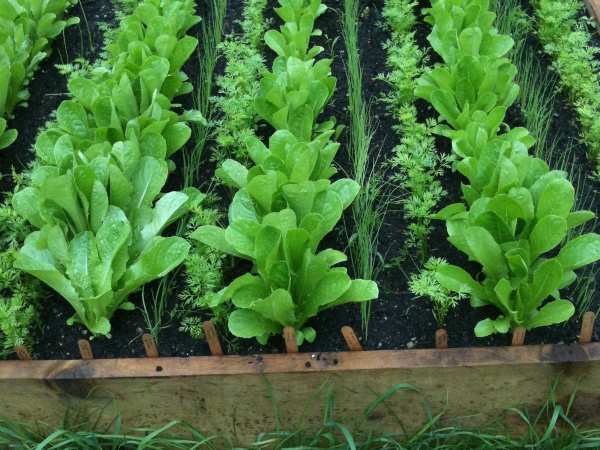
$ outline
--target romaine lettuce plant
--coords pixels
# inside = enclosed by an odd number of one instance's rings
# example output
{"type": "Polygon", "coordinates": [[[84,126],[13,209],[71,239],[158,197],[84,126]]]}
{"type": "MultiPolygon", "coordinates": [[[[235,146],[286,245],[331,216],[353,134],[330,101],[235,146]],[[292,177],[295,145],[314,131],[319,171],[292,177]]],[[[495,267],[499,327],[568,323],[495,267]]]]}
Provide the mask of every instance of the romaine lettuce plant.
{"type": "Polygon", "coordinates": [[[546,166],[545,171],[535,173],[525,185],[516,184],[493,196],[484,196],[476,200],[468,210],[463,203],[449,205],[436,216],[446,220],[449,240],[452,244],[482,266],[485,276],[480,283],[460,267],[447,264],[438,269],[438,281],[449,290],[470,295],[472,306],[477,307],[489,304],[496,306],[503,314],[493,320],[488,318],[480,322],[475,329],[476,336],[485,336],[497,332],[506,332],[510,329],[519,326],[529,329],[567,321],[574,314],[574,306],[570,301],[561,299],[560,290],[569,286],[576,280],[575,270],[600,259],[600,237],[592,232],[568,240],[569,231],[575,229],[594,217],[590,211],[572,211],[574,203],[574,189],[562,171],[549,171],[546,166]]]}
{"type": "Polygon", "coordinates": [[[189,91],[190,86],[180,68],[196,47],[197,41],[184,33],[199,19],[193,13],[193,0],[178,0],[166,4],[158,0],[145,0],[122,23],[113,43],[108,46],[108,60],[85,75],[78,74],[68,82],[72,99],[64,101],[57,110],[57,121],[39,136],[35,146],[37,158],[30,185],[16,194],[13,199],[14,208],[38,230],[30,234],[16,257],[16,266],[40,279],[62,295],[74,308],[75,314],[69,321],[82,323],[95,334],[107,335],[110,331],[110,318],[117,309],[133,309],[127,296],[150,281],[162,277],[181,263],[186,257],[189,245],[183,238],[160,236],[164,229],[202,199],[201,194],[194,189],[160,195],[173,162],[168,159],[186,143],[192,133],[186,121],[204,119],[195,110],[179,114],[173,111],[172,97],[189,91]]]}
{"type": "Polygon", "coordinates": [[[331,74],[331,59],[321,59],[316,62],[315,57],[323,51],[322,47],[316,46],[309,49],[310,36],[320,35],[320,30],[314,30],[314,21],[326,10],[326,6],[315,0],[307,1],[297,1],[281,2],[282,6],[275,11],[285,22],[280,31],[270,30],[265,35],[265,43],[278,55],[273,64],[272,72],[267,72],[261,80],[260,87],[255,103],[257,113],[275,128],[289,130],[301,140],[311,141],[316,118],[331,98],[336,86],[336,79],[331,74]]]}
{"type": "Polygon", "coordinates": [[[6,119],[12,115],[15,106],[26,103],[29,98],[27,86],[39,64],[47,55],[49,51],[49,42],[57,36],[68,26],[79,23],[79,18],[62,19],[67,9],[77,2],[76,0],[0,0],[0,149],[4,149],[13,143],[17,136],[16,130],[8,129],[6,119]]]}
{"type": "Polygon", "coordinates": [[[493,25],[495,15],[488,10],[488,0],[436,0],[428,11],[428,20],[434,25],[429,39],[436,51],[442,56],[444,63],[422,77],[415,93],[431,102],[447,125],[438,130],[452,139],[453,152],[459,157],[455,167],[467,180],[462,189],[466,203],[453,204],[440,211],[436,217],[445,220],[450,243],[482,266],[482,277],[478,281],[460,267],[447,264],[438,268],[437,279],[443,287],[451,291],[470,295],[472,306],[495,305],[501,312],[500,316],[483,320],[474,328],[477,336],[504,333],[515,327],[530,329],[566,321],[573,315],[575,308],[571,302],[561,298],[560,290],[569,286],[576,280],[575,270],[600,259],[600,236],[594,233],[584,234],[569,240],[570,232],[593,218],[594,214],[588,211],[572,211],[575,201],[575,191],[564,172],[549,169],[545,162],[529,155],[528,150],[535,142],[526,129],[516,128],[499,134],[507,111],[517,96],[518,86],[513,82],[517,70],[504,56],[513,44],[511,37],[499,35],[493,25]]]}
{"type": "Polygon", "coordinates": [[[214,226],[200,227],[193,236],[207,245],[252,262],[254,270],[232,281],[219,295],[219,302],[232,302],[235,308],[229,319],[229,329],[236,336],[256,339],[264,345],[270,336],[281,332],[284,326],[295,327],[299,343],[315,340],[316,331],[305,323],[321,311],[344,303],[368,301],[378,296],[377,286],[373,281],[351,279],[344,268],[335,266],[347,259],[343,253],[332,249],[319,250],[320,242],[334,227],[358,193],[358,184],[351,179],[329,180],[336,173],[331,164],[340,145],[333,140],[336,133],[333,119],[317,125],[316,120],[333,93],[336,79],[331,76],[330,60],[325,59],[315,62],[314,58],[322,49],[315,47],[309,49],[309,36],[319,34],[313,28],[315,19],[327,9],[317,0],[280,0],[282,7],[275,10],[285,22],[280,32],[269,31],[264,40],[278,55],[273,65],[273,71],[264,76],[255,104],[258,114],[277,129],[271,137],[267,146],[254,137],[247,141],[247,152],[255,165],[249,169],[234,160],[226,160],[218,172],[219,178],[237,190],[229,210],[229,226],[225,229],[214,226]]]}

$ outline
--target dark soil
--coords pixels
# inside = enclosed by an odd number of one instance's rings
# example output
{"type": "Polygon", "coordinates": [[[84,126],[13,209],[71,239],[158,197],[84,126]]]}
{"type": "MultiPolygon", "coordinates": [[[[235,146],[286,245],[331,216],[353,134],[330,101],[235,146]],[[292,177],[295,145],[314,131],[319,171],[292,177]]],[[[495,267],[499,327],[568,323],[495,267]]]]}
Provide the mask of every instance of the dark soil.
{"type": "MultiPolygon", "coordinates": [[[[390,266],[379,276],[380,298],[373,302],[368,337],[363,339],[359,305],[349,305],[325,312],[307,324],[318,330],[315,344],[304,344],[302,351],[312,352],[345,350],[345,345],[339,330],[344,325],[352,326],[367,349],[430,348],[434,345],[435,323],[428,300],[414,298],[408,291],[407,277],[417,269],[409,259],[401,268],[390,266]]],[[[0,171],[5,174],[13,164],[19,170],[27,166],[33,156],[28,150],[33,143],[38,129],[47,121],[66,94],[66,80],[54,69],[55,64],[71,61],[80,54],[93,61],[100,51],[102,40],[98,22],[113,23],[114,16],[110,0],[83,1],[94,45],[90,46],[85,27],[67,30],[64,42],[57,42],[52,57],[45,62],[31,86],[32,98],[29,108],[20,108],[11,124],[17,127],[20,134],[18,143],[1,157],[0,171]]],[[[400,141],[392,129],[394,122],[379,99],[388,89],[385,83],[376,80],[377,75],[386,71],[386,57],[382,45],[388,38],[388,32],[381,27],[383,0],[366,0],[361,4],[360,46],[364,75],[365,96],[371,103],[373,115],[377,121],[373,148],[381,151],[380,162],[388,160],[393,148],[400,141]]],[[[68,304],[50,292],[46,301],[40,303],[41,326],[35,337],[34,358],[39,359],[66,359],[78,357],[77,340],[88,336],[82,326],[67,327],[65,321],[73,313],[68,304]]],[[[338,88],[332,101],[323,117],[335,116],[338,122],[348,125],[347,86],[344,65],[345,51],[341,31],[342,0],[327,0],[327,5],[332,8],[317,24],[324,34],[314,42],[326,48],[325,55],[333,58],[333,71],[338,80],[338,88]]],[[[95,356],[101,358],[144,355],[141,334],[148,332],[140,309],[134,312],[117,312],[112,321],[112,338],[97,338],[92,343],[95,356]]],[[[465,301],[449,314],[447,325],[450,347],[504,345],[511,341],[508,335],[480,339],[474,338],[473,329],[477,321],[497,313],[492,309],[473,309],[465,301]]],[[[166,322],[160,333],[159,350],[162,356],[208,355],[207,345],[180,332],[176,322],[166,322]]],[[[405,223],[400,209],[389,214],[381,237],[382,251],[389,260],[402,253],[405,223]]],[[[575,318],[567,324],[535,330],[527,334],[526,343],[555,343],[576,341],[580,321],[575,318]]],[[[431,234],[429,254],[445,258],[454,263],[467,264],[464,255],[459,254],[447,241],[445,228],[439,223],[431,234]]],[[[561,139],[578,136],[577,122],[568,101],[563,97],[560,109],[553,123],[553,132],[561,139]]],[[[232,348],[242,354],[283,352],[283,339],[275,337],[264,348],[252,340],[236,340],[232,348]]],[[[460,179],[458,174],[449,172],[444,175],[443,182],[448,194],[443,203],[460,201],[460,179]]],[[[242,15],[241,0],[235,0],[229,3],[225,33],[235,29],[235,22],[242,15]]],[[[347,246],[347,238],[342,224],[322,245],[343,249],[347,246]]],[[[346,149],[347,133],[343,133],[337,162],[342,172],[349,167],[346,149]]],[[[419,102],[419,114],[423,120],[437,115],[427,103],[419,102]]],[[[421,21],[417,31],[418,42],[425,47],[429,26],[421,21]]],[[[512,127],[522,124],[521,112],[515,107],[509,113],[508,122],[512,127]]],[[[192,81],[196,81],[198,73],[197,60],[192,60],[185,69],[192,81]]],[[[444,137],[437,140],[439,152],[450,152],[450,143],[444,137]]],[[[174,173],[169,182],[169,188],[177,189],[181,183],[178,173],[174,173]]],[[[174,287],[168,307],[175,307],[177,296],[177,277],[174,287]]],[[[577,147],[581,165],[586,164],[584,147],[577,147]]],[[[263,125],[258,134],[266,138],[272,130],[263,125]]],[[[145,300],[151,303],[151,293],[156,283],[146,289],[145,300]]],[[[274,24],[280,23],[270,7],[266,16],[272,18],[274,24]]],[[[142,294],[136,294],[132,299],[138,306],[142,306],[142,294]]],[[[10,181],[5,178],[2,182],[2,191],[10,190],[10,181]]],[[[206,172],[208,178],[213,168],[207,161],[206,172]]],[[[191,107],[191,99],[187,98],[181,102],[187,107],[191,107]]],[[[204,4],[198,0],[200,12],[206,11],[204,4]]],[[[594,191],[598,184],[584,183],[594,191]]],[[[272,51],[266,50],[270,62],[273,58],[272,51]]],[[[539,44],[532,37],[532,45],[539,49],[539,44]]],[[[218,66],[216,76],[223,68],[218,66]]],[[[595,339],[600,329],[598,323],[595,339]]]]}

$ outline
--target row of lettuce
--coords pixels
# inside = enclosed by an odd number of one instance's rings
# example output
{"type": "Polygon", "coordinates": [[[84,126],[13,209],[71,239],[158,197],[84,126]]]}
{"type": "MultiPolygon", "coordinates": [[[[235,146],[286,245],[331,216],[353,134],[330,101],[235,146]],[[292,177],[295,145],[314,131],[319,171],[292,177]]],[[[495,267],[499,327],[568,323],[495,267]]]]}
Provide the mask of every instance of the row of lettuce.
{"type": "MultiPolygon", "coordinates": [[[[8,121],[13,118],[17,107],[27,106],[30,95],[28,87],[39,66],[50,53],[52,40],[59,36],[66,28],[80,22],[77,17],[65,18],[68,12],[77,1],[70,0],[37,1],[23,0],[0,2],[0,151],[4,151],[17,140],[18,132],[8,127],[8,121]]],[[[0,289],[2,296],[0,303],[0,356],[11,352],[14,345],[24,345],[30,342],[30,330],[37,317],[35,307],[42,294],[39,284],[24,275],[14,268],[14,250],[22,243],[29,231],[26,222],[16,214],[10,203],[10,194],[0,206],[0,289]]],[[[15,181],[18,187],[23,183],[23,175],[15,175],[15,181]]]]}
{"type": "MultiPolygon", "coordinates": [[[[123,19],[107,48],[107,59],[89,72],[78,72],[68,81],[70,99],[61,102],[55,118],[35,143],[36,161],[27,186],[17,191],[12,200],[16,212],[34,227],[15,257],[15,267],[41,280],[67,300],[75,312],[69,323],[81,323],[96,335],[109,335],[115,310],[135,308],[127,298],[142,286],[169,273],[186,259],[190,246],[184,238],[162,236],[162,231],[204,200],[202,193],[190,187],[183,192],[162,192],[170,173],[175,169],[172,157],[191,137],[190,121],[205,121],[198,111],[175,112],[174,98],[193,90],[181,68],[197,47],[197,39],[186,34],[198,21],[192,0],[165,2],[145,0],[123,19]]],[[[271,72],[264,72],[253,108],[256,114],[276,129],[267,146],[251,135],[242,144],[254,165],[248,168],[236,160],[226,160],[217,173],[221,179],[238,190],[229,209],[227,230],[208,225],[200,227],[193,237],[221,251],[252,261],[255,270],[236,279],[218,294],[212,305],[230,301],[235,307],[229,318],[229,328],[236,337],[255,337],[262,342],[288,325],[296,328],[299,341],[314,340],[315,331],[303,324],[323,309],[351,301],[366,301],[378,297],[377,287],[373,281],[351,280],[345,268],[335,267],[346,259],[345,254],[331,249],[318,251],[320,241],[335,225],[358,192],[358,184],[348,179],[329,181],[336,171],[331,164],[340,145],[333,140],[337,134],[334,120],[315,123],[335,89],[330,60],[315,58],[324,49],[310,46],[315,20],[328,9],[318,1],[307,3],[282,1],[278,12],[284,21],[280,31],[270,30],[264,40],[278,54],[271,72]]]]}
{"type": "MultiPolygon", "coordinates": [[[[256,339],[263,344],[287,326],[295,328],[299,344],[314,341],[317,332],[306,323],[322,311],[348,302],[369,302],[380,295],[375,281],[352,279],[342,265],[348,257],[336,249],[320,249],[323,238],[332,231],[359,192],[359,184],[345,177],[332,181],[340,131],[333,118],[319,121],[336,88],[329,58],[318,58],[324,49],[310,44],[313,37],[322,35],[314,23],[328,8],[318,0],[281,0],[276,12],[284,24],[263,34],[265,1],[247,1],[241,37],[226,40],[220,48],[226,60],[225,73],[217,81],[221,96],[213,100],[220,116],[215,122],[219,180],[234,191],[225,226],[219,226],[219,213],[203,207],[205,195],[193,188],[163,193],[169,175],[176,169],[172,158],[191,138],[190,122],[206,123],[199,110],[180,112],[174,98],[191,92],[192,86],[181,67],[195,53],[198,41],[187,33],[199,20],[192,0],[145,0],[123,19],[107,48],[107,59],[90,70],[75,73],[68,82],[71,98],[59,105],[55,121],[36,139],[36,162],[26,184],[12,198],[15,212],[30,224],[20,226],[19,242],[33,228],[14,257],[14,266],[42,281],[69,302],[75,312],[69,323],[81,323],[96,335],[109,335],[111,318],[117,309],[135,309],[129,297],[143,286],[168,274],[184,262],[188,276],[183,299],[224,318],[233,336],[256,339]],[[222,288],[222,255],[249,261],[252,268],[222,288]],[[164,230],[191,211],[203,219],[190,221],[188,235],[196,244],[178,236],[162,237],[164,230]],[[265,67],[261,53],[263,41],[276,55],[270,71],[265,67]],[[264,143],[254,132],[260,121],[275,130],[264,143]]],[[[574,313],[574,304],[561,298],[560,291],[576,282],[575,270],[600,258],[600,235],[577,233],[583,224],[595,217],[590,211],[572,211],[576,195],[564,172],[550,169],[545,162],[528,154],[535,141],[524,128],[509,129],[503,121],[518,92],[515,67],[506,57],[514,42],[494,29],[494,16],[485,0],[434,0],[426,18],[433,28],[428,40],[443,62],[432,69],[415,41],[415,3],[405,0],[387,0],[384,14],[393,37],[385,44],[390,72],[383,77],[393,88],[386,100],[399,125],[400,144],[392,161],[396,179],[408,193],[403,206],[411,226],[405,231],[406,243],[425,259],[433,219],[445,220],[450,243],[482,267],[476,278],[464,269],[433,257],[410,285],[414,293],[432,296],[436,318],[441,326],[449,308],[467,296],[474,307],[494,305],[501,313],[480,322],[475,329],[477,337],[506,332],[517,327],[534,328],[567,321],[574,313]],[[438,177],[451,166],[464,176],[462,203],[453,204],[434,214],[446,193],[438,177]],[[428,100],[440,115],[439,121],[419,122],[416,105],[418,97],[428,100]],[[435,133],[451,138],[453,155],[441,155],[435,148],[435,133]]],[[[182,327],[200,337],[199,322],[193,319],[182,327]]]]}
{"type": "Polygon", "coordinates": [[[66,27],[79,23],[79,18],[63,19],[65,12],[75,4],[77,0],[57,0],[46,2],[23,0],[10,1],[5,0],[0,3],[0,150],[4,149],[11,145],[17,138],[17,130],[7,128],[7,120],[11,118],[17,106],[26,104],[30,96],[27,87],[40,63],[46,58],[50,50],[50,42],[60,34],[66,27]]]}
{"type": "Polygon", "coordinates": [[[279,30],[269,30],[264,37],[266,44],[277,54],[271,70],[263,73],[254,103],[256,114],[275,129],[266,144],[256,137],[248,137],[245,143],[250,162],[247,166],[233,159],[226,160],[217,171],[219,178],[237,191],[229,208],[227,229],[207,225],[198,229],[194,238],[223,252],[252,262],[254,270],[235,279],[221,292],[220,301],[233,303],[234,309],[229,317],[229,329],[235,336],[256,339],[265,345],[270,335],[281,333],[284,326],[294,327],[299,344],[316,339],[316,331],[304,324],[322,310],[350,302],[363,302],[378,298],[378,288],[372,280],[351,280],[346,269],[337,265],[347,260],[346,254],[333,249],[319,250],[321,241],[335,226],[358,193],[359,185],[348,178],[329,181],[336,172],[332,164],[340,145],[334,140],[338,134],[333,118],[319,123],[318,119],[334,92],[336,80],[331,74],[331,60],[315,58],[325,49],[310,44],[311,37],[320,34],[314,27],[315,20],[328,9],[318,0],[303,2],[281,0],[276,12],[284,23],[279,30]]]}
{"type": "Polygon", "coordinates": [[[519,88],[514,82],[516,68],[505,56],[514,44],[511,37],[499,34],[493,25],[495,16],[488,8],[486,0],[437,0],[427,12],[427,20],[433,27],[428,40],[443,62],[420,78],[416,94],[431,103],[445,123],[438,128],[440,133],[452,140],[452,150],[458,159],[455,166],[465,179],[461,186],[464,202],[449,205],[434,216],[445,221],[450,243],[483,268],[478,281],[462,268],[447,264],[437,267],[436,279],[448,291],[468,295],[474,308],[493,304],[502,314],[480,321],[474,330],[477,336],[504,333],[517,327],[529,329],[564,322],[575,313],[574,304],[561,298],[561,291],[574,283],[577,278],[575,270],[600,259],[600,236],[594,233],[578,234],[577,229],[595,216],[591,211],[574,211],[575,190],[563,171],[551,170],[545,162],[528,154],[535,140],[524,128],[509,129],[504,123],[507,110],[517,98],[519,88]]]}
{"type": "Polygon", "coordinates": [[[109,320],[117,309],[133,309],[134,305],[127,301],[129,295],[145,284],[166,274],[180,264],[187,255],[189,244],[180,237],[161,237],[161,232],[203,198],[194,188],[183,192],[161,192],[173,167],[170,157],[188,141],[192,132],[186,122],[203,119],[195,110],[179,114],[173,111],[172,98],[190,92],[192,88],[181,68],[196,49],[197,40],[185,33],[200,20],[194,13],[194,1],[185,0],[168,3],[149,0],[139,5],[133,14],[124,18],[112,43],[108,44],[106,61],[90,73],[73,75],[68,85],[71,98],[62,102],[56,113],[56,121],[40,134],[35,144],[36,162],[28,186],[16,193],[12,200],[15,210],[35,228],[16,256],[15,267],[41,280],[69,302],[75,313],[70,321],[84,324],[92,333],[106,335],[112,329],[109,320]]]}

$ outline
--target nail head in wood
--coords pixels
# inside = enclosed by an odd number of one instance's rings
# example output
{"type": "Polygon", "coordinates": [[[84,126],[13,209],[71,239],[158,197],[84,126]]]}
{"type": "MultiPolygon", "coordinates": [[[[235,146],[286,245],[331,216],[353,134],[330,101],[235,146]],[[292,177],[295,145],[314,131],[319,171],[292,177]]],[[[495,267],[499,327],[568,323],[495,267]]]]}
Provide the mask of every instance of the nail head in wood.
{"type": "Polygon", "coordinates": [[[86,339],[82,339],[78,340],[78,345],[80,353],[82,359],[87,360],[95,359],[94,358],[90,342],[86,339]]]}
{"type": "Polygon", "coordinates": [[[296,337],[295,329],[289,326],[284,328],[283,332],[285,343],[287,353],[298,353],[298,347],[296,337]]]}
{"type": "Polygon", "coordinates": [[[28,361],[32,360],[32,358],[27,348],[23,346],[18,346],[16,347],[15,348],[15,354],[16,352],[18,359],[24,361],[28,361]]]}
{"type": "Polygon", "coordinates": [[[223,356],[223,352],[221,344],[215,326],[211,320],[203,322],[203,328],[206,340],[209,346],[210,351],[213,356],[223,356]]]}
{"type": "Polygon", "coordinates": [[[579,340],[579,342],[583,344],[592,342],[595,320],[596,317],[594,313],[590,311],[585,313],[582,320],[581,330],[579,340]]]}
{"type": "Polygon", "coordinates": [[[363,348],[354,331],[350,326],[344,326],[341,328],[341,332],[345,340],[347,346],[350,351],[363,351],[363,348]]]}
{"type": "Polygon", "coordinates": [[[517,328],[513,330],[512,341],[512,346],[520,346],[524,345],[526,332],[526,329],[522,327],[517,327],[517,328]]]}
{"type": "Polygon", "coordinates": [[[441,328],[436,330],[435,335],[435,345],[436,349],[447,349],[448,347],[448,334],[446,329],[441,328]]]}
{"type": "Polygon", "coordinates": [[[146,354],[148,358],[155,358],[159,357],[159,353],[157,347],[153,338],[150,334],[147,333],[142,336],[142,338],[146,354]]]}

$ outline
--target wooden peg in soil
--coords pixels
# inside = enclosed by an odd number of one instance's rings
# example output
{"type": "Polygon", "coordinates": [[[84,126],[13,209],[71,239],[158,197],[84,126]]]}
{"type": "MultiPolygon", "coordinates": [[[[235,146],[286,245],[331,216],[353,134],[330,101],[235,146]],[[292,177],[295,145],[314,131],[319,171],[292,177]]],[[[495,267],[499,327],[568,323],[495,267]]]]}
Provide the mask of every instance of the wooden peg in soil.
{"type": "Polygon", "coordinates": [[[284,327],[283,334],[287,353],[298,353],[298,348],[295,331],[293,327],[284,327]]]}
{"type": "Polygon", "coordinates": [[[153,338],[150,334],[146,333],[142,336],[143,344],[145,349],[146,355],[149,358],[155,358],[159,357],[159,353],[157,347],[153,338]]]}
{"type": "Polygon", "coordinates": [[[526,330],[525,328],[521,327],[517,327],[517,328],[513,330],[512,341],[512,346],[520,346],[524,345],[526,330]]]}
{"type": "Polygon", "coordinates": [[[341,328],[341,332],[345,340],[346,344],[350,351],[362,351],[363,348],[354,331],[350,326],[344,326],[341,328]]]}
{"type": "Polygon", "coordinates": [[[583,317],[582,322],[579,340],[580,344],[591,343],[594,329],[595,318],[595,314],[590,311],[585,313],[583,317]]]}
{"type": "Polygon", "coordinates": [[[448,347],[448,334],[446,329],[442,328],[436,330],[435,335],[435,348],[440,350],[449,348],[448,347]]]}
{"type": "Polygon", "coordinates": [[[223,356],[223,352],[221,344],[215,327],[211,320],[203,322],[203,328],[206,339],[210,349],[211,354],[214,356],[223,356]]]}
{"type": "Polygon", "coordinates": [[[17,355],[18,359],[24,361],[28,361],[32,360],[32,358],[29,352],[26,347],[22,346],[16,346],[14,350],[17,355]]]}
{"type": "Polygon", "coordinates": [[[95,359],[94,358],[90,342],[86,339],[82,339],[78,340],[78,345],[80,353],[82,359],[87,360],[95,359]]]}
{"type": "Polygon", "coordinates": [[[595,20],[597,29],[600,25],[600,0],[584,0],[591,17],[595,20]]]}

